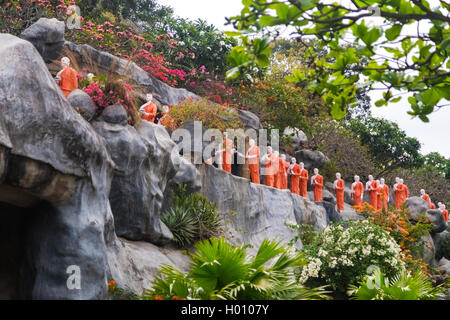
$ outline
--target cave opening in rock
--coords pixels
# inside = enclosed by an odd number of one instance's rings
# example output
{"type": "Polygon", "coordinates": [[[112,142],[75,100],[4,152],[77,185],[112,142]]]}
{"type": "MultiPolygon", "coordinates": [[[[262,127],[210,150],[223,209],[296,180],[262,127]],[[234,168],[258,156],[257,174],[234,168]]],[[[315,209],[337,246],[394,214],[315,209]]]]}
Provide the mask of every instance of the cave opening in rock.
{"type": "Polygon", "coordinates": [[[20,299],[24,299],[29,295],[29,291],[32,286],[25,283],[31,279],[24,274],[25,271],[24,266],[26,258],[27,236],[29,230],[31,219],[35,212],[36,206],[24,208],[3,202],[0,202],[0,286],[0,300],[20,299]]]}

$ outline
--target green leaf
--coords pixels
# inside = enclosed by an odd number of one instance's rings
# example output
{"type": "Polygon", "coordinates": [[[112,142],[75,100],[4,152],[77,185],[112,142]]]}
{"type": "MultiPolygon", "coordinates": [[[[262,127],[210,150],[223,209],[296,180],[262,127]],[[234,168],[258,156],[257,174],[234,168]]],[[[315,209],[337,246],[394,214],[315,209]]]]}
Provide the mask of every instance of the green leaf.
{"type": "Polygon", "coordinates": [[[431,105],[433,106],[437,104],[442,97],[440,96],[439,91],[434,89],[435,88],[430,88],[423,93],[422,97],[422,101],[424,104],[431,105]]]}
{"type": "Polygon", "coordinates": [[[385,34],[387,39],[387,40],[391,41],[397,38],[400,34],[403,26],[399,24],[397,24],[392,27],[386,30],[385,34]]]}
{"type": "Polygon", "coordinates": [[[364,43],[368,46],[375,42],[381,37],[382,33],[382,29],[380,28],[372,28],[370,31],[365,33],[361,38],[364,43]]]}
{"type": "Polygon", "coordinates": [[[227,79],[235,79],[240,75],[240,71],[239,67],[235,67],[231,69],[226,72],[226,75],[227,79]]]}
{"type": "Polygon", "coordinates": [[[381,100],[379,100],[375,102],[375,104],[378,108],[379,107],[386,105],[386,101],[383,99],[381,100]]]}
{"type": "Polygon", "coordinates": [[[275,17],[269,16],[262,16],[259,20],[260,23],[264,26],[274,26],[278,24],[279,23],[279,19],[275,17]]]}
{"type": "Polygon", "coordinates": [[[230,37],[240,36],[241,34],[240,32],[226,31],[225,30],[224,34],[230,37]]]}

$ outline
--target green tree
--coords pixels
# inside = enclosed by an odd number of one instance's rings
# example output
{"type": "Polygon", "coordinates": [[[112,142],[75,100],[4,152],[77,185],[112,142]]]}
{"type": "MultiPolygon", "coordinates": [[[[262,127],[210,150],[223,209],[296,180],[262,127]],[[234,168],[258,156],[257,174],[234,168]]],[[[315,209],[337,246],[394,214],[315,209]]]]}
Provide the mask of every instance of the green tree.
{"type": "Polygon", "coordinates": [[[408,137],[404,131],[400,129],[396,123],[383,119],[375,118],[371,116],[358,116],[344,123],[348,128],[359,137],[362,144],[368,147],[377,163],[379,168],[378,175],[384,174],[398,168],[417,168],[423,165],[423,159],[419,152],[421,146],[419,141],[414,138],[408,137]]]}
{"type": "Polygon", "coordinates": [[[434,9],[427,0],[355,0],[342,3],[313,0],[243,0],[243,8],[240,15],[229,20],[239,32],[263,33],[269,27],[281,26],[294,28],[299,39],[314,36],[318,39],[318,49],[327,48],[327,53],[325,57],[315,54],[315,48],[310,48],[305,54],[316,62],[314,67],[307,70],[296,69],[288,79],[293,82],[306,81],[310,89],[321,95],[331,108],[331,114],[336,118],[343,118],[349,108],[357,103],[356,96],[357,88],[364,82],[372,90],[382,90],[383,98],[375,103],[378,107],[400,101],[404,93],[412,94],[408,99],[411,109],[408,113],[419,118],[423,121],[429,121],[427,115],[441,107],[450,105],[443,100],[450,100],[450,63],[449,59],[450,45],[449,13],[450,3],[441,0],[434,9]],[[369,25],[369,20],[375,21],[376,26],[369,25]],[[346,42],[353,44],[351,48],[345,47],[346,42]],[[354,72],[350,78],[346,76],[349,71],[354,72]]]}
{"type": "Polygon", "coordinates": [[[424,167],[427,169],[435,170],[440,173],[441,173],[445,176],[447,180],[450,180],[450,159],[446,159],[445,157],[440,154],[436,152],[432,152],[424,156],[424,167]]]}

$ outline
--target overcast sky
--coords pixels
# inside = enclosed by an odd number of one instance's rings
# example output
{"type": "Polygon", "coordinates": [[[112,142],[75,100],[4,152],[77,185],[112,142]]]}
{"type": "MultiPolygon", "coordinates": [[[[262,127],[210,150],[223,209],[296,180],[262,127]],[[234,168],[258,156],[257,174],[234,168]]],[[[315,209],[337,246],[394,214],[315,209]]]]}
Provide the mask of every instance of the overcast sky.
{"type": "MultiPolygon", "coordinates": [[[[398,103],[379,108],[374,106],[374,102],[380,99],[381,93],[377,92],[371,95],[372,99],[372,112],[374,116],[382,117],[395,122],[410,136],[417,138],[422,144],[421,153],[425,154],[436,151],[450,159],[450,107],[443,108],[429,116],[430,123],[423,123],[418,118],[414,119],[406,113],[409,109],[406,97],[398,103]]],[[[242,7],[242,0],[158,0],[158,2],[164,5],[168,5],[174,8],[175,14],[182,17],[193,19],[201,18],[216,26],[219,30],[232,30],[232,26],[224,26],[226,17],[238,15],[242,7]]]]}

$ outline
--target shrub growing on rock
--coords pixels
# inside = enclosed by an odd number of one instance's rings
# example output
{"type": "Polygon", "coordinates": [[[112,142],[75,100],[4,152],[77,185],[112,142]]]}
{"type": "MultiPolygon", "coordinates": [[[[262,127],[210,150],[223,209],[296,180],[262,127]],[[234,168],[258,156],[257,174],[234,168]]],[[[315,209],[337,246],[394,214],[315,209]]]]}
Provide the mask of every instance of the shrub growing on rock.
{"type": "Polygon", "coordinates": [[[191,120],[201,121],[205,127],[216,129],[223,131],[227,129],[234,129],[243,128],[243,123],[240,121],[238,113],[233,109],[225,105],[221,105],[212,103],[205,99],[196,99],[191,98],[181,101],[179,105],[172,107],[169,113],[170,117],[174,120],[172,130],[182,126],[186,121],[191,120]]]}
{"type": "Polygon", "coordinates": [[[180,247],[186,247],[191,245],[197,240],[203,240],[214,236],[218,236],[221,232],[221,223],[220,216],[215,203],[210,201],[205,197],[197,193],[189,194],[186,191],[186,186],[180,185],[176,193],[172,192],[171,197],[172,203],[170,209],[166,211],[161,220],[166,224],[173,234],[175,243],[180,247]]]}
{"type": "Polygon", "coordinates": [[[387,276],[393,276],[403,268],[405,264],[401,259],[401,249],[392,237],[381,227],[366,220],[331,224],[315,238],[311,244],[305,246],[304,252],[310,261],[308,265],[302,268],[300,282],[315,285],[330,285],[333,290],[344,293],[350,284],[356,284],[364,278],[370,266],[378,266],[387,276]]]}

